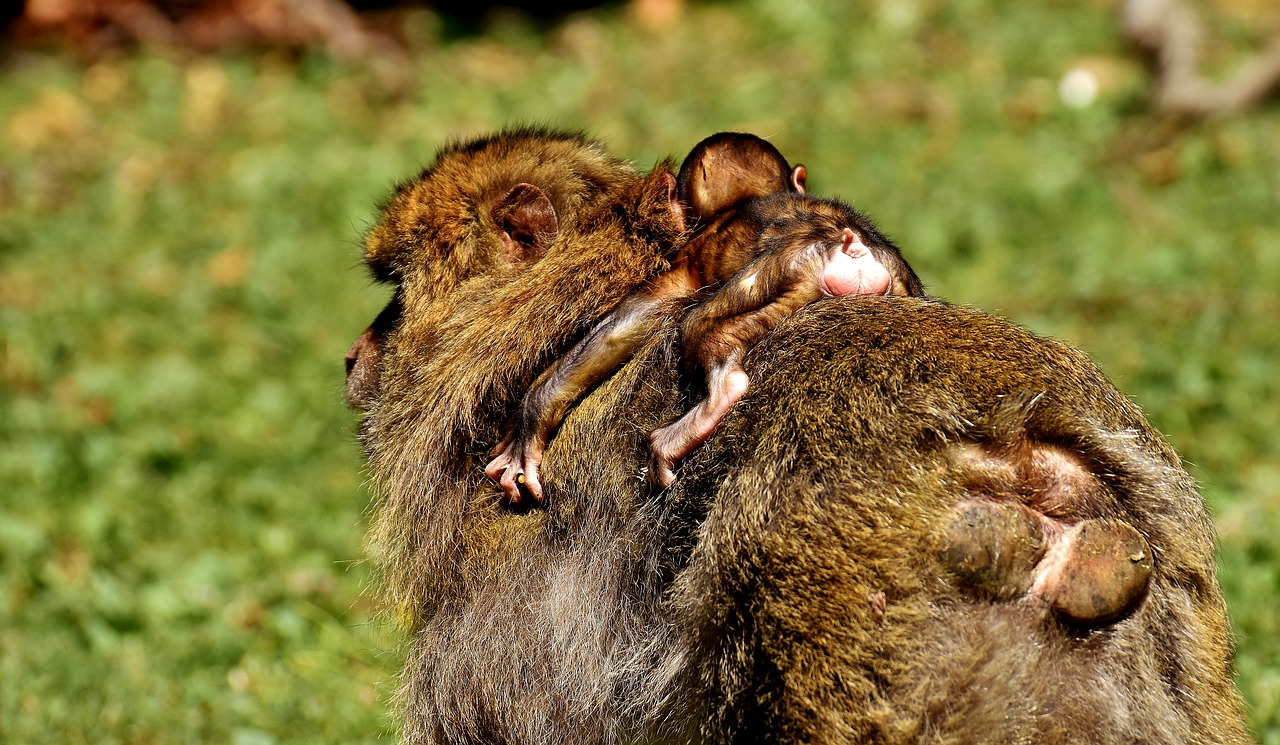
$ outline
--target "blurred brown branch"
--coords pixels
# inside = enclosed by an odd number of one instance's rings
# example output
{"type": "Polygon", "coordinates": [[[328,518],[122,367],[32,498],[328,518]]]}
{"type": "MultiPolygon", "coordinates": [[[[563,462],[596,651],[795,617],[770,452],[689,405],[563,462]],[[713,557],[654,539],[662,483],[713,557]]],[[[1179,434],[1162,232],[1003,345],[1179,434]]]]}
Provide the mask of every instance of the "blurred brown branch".
{"type": "Polygon", "coordinates": [[[28,0],[14,32],[20,38],[59,37],[90,53],[124,42],[134,41],[188,46],[205,50],[223,46],[259,44],[291,46],[322,46],[337,56],[354,57],[395,48],[396,44],[390,37],[368,30],[352,7],[342,0],[28,0]]]}
{"type": "Polygon", "coordinates": [[[1280,88],[1280,35],[1272,39],[1266,48],[1223,82],[1214,82],[1202,75],[1200,54],[1204,36],[1203,26],[1197,15],[1180,0],[1125,0],[1122,7],[1122,29],[1127,38],[1145,54],[1155,80],[1155,107],[1161,113],[1196,119],[1232,114],[1256,105],[1280,88]]]}

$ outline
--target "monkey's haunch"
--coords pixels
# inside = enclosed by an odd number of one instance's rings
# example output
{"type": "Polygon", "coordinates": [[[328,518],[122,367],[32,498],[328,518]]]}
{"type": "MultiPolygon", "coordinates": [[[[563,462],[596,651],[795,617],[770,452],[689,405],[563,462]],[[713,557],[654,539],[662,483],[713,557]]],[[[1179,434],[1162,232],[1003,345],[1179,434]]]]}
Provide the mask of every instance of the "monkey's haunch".
{"type": "Polygon", "coordinates": [[[945,566],[966,586],[982,595],[995,600],[1007,600],[1024,595],[1032,585],[1032,573],[1036,565],[1045,556],[1046,541],[1038,516],[1024,506],[975,500],[962,502],[956,506],[952,520],[943,531],[939,544],[939,552],[945,566]]]}
{"type": "Polygon", "coordinates": [[[1131,610],[1146,590],[1154,566],[1150,546],[1135,528],[1121,520],[1092,518],[1087,511],[1109,498],[1108,489],[1071,453],[1059,447],[1027,442],[959,446],[952,458],[970,496],[958,502],[938,541],[939,557],[960,584],[982,597],[1003,601],[1039,598],[1063,619],[1074,624],[1095,625],[1110,622],[1131,610]]]}
{"type": "Polygon", "coordinates": [[[1112,621],[1131,609],[1145,592],[1154,566],[1150,546],[1134,527],[1120,520],[1085,520],[1062,538],[1061,561],[1048,565],[1032,589],[1032,594],[1041,594],[1058,614],[1070,622],[1087,625],[1112,621]]]}

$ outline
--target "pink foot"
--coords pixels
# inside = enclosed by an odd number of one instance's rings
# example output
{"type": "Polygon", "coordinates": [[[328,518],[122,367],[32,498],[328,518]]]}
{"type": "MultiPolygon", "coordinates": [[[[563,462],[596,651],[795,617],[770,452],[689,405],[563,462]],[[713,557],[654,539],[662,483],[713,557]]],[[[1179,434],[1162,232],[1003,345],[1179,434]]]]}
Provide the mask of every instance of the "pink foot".
{"type": "Polygon", "coordinates": [[[674,472],[675,465],[710,437],[731,408],[744,394],[749,384],[749,377],[740,369],[725,372],[723,368],[711,375],[711,395],[693,408],[678,420],[653,432],[650,439],[653,456],[652,471],[658,483],[664,488],[673,484],[676,479],[674,472]]]}

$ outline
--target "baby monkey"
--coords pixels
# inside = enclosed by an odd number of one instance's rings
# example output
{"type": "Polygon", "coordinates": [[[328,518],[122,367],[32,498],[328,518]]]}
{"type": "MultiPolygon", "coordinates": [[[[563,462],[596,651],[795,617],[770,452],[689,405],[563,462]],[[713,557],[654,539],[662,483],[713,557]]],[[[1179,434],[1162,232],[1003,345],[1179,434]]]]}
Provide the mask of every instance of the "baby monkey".
{"type": "Polygon", "coordinates": [[[805,194],[805,167],[790,168],[775,147],[752,134],[719,133],[698,144],[682,165],[677,186],[687,217],[703,224],[677,253],[670,268],[636,290],[535,381],[516,412],[510,431],[492,451],[485,473],[500,484],[513,505],[523,501],[522,488],[539,504],[544,500],[538,472],[545,446],[573,404],[595,385],[625,364],[668,314],[694,304],[681,325],[681,349],[686,365],[706,377],[708,396],[679,419],[651,433],[652,471],[661,487],[675,482],[674,465],[707,439],[750,383],[741,363],[745,353],[795,310],[820,298],[848,295],[923,295],[922,284],[894,246],[866,218],[845,204],[805,194]]]}

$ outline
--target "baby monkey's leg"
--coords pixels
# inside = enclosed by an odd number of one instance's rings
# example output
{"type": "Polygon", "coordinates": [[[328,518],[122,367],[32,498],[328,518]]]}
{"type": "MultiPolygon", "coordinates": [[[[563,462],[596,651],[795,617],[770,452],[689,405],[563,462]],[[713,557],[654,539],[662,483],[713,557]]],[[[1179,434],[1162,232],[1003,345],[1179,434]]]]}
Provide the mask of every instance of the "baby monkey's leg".
{"type": "Polygon", "coordinates": [[[676,421],[653,432],[650,438],[653,461],[653,473],[658,483],[663,487],[669,486],[676,480],[674,469],[677,462],[710,437],[720,422],[746,391],[750,380],[738,361],[738,352],[734,351],[731,357],[709,372],[708,377],[709,395],[676,421]]]}
{"type": "Polygon", "coordinates": [[[790,256],[783,252],[761,256],[718,292],[693,310],[681,326],[682,345],[686,359],[695,360],[707,376],[708,396],[678,420],[655,431],[650,438],[655,479],[665,488],[675,481],[674,468],[676,463],[709,438],[723,418],[746,391],[750,380],[741,365],[742,356],[783,319],[805,304],[820,297],[814,282],[794,282],[787,267],[794,266],[790,256]]]}

